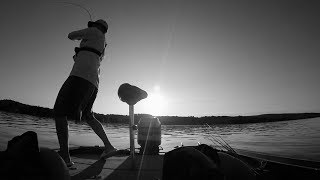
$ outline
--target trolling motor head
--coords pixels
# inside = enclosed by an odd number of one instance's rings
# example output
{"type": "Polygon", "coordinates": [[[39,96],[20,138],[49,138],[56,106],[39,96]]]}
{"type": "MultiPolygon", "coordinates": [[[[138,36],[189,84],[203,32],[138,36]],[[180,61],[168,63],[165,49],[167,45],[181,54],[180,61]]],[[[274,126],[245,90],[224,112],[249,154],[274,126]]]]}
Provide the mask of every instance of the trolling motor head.
{"type": "Polygon", "coordinates": [[[94,21],[89,21],[88,23],[88,27],[100,27],[100,28],[104,34],[107,33],[108,29],[108,25],[107,22],[101,19],[98,20],[93,22],[94,21]]]}

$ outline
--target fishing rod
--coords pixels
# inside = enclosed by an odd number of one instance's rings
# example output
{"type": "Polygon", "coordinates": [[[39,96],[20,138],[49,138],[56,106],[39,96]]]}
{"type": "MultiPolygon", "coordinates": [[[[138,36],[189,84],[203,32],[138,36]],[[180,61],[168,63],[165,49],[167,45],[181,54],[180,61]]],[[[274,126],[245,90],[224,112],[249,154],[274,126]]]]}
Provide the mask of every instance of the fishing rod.
{"type": "Polygon", "coordinates": [[[53,2],[56,3],[68,5],[75,6],[73,7],[78,7],[85,11],[89,16],[90,21],[92,21],[92,16],[89,10],[83,6],[83,5],[71,2],[65,2],[61,1],[63,2],[53,2]]]}
{"type": "MultiPolygon", "coordinates": [[[[211,138],[216,141],[223,147],[227,150],[231,151],[232,153],[237,154],[235,150],[220,136],[218,135],[211,135],[211,138]],[[223,143],[219,140],[220,138],[223,142],[223,143]],[[218,137],[219,139],[216,138],[218,137]]],[[[206,123],[207,126],[212,130],[214,130],[211,126],[206,123]]]]}
{"type": "MultiPolygon", "coordinates": [[[[212,142],[213,143],[218,146],[220,145],[221,146],[226,150],[227,150],[231,149],[226,145],[228,143],[224,143],[217,138],[223,139],[219,136],[218,135],[214,135],[210,134],[209,137],[210,135],[210,139],[212,142]]],[[[206,123],[207,126],[212,130],[214,129],[206,123]]]]}

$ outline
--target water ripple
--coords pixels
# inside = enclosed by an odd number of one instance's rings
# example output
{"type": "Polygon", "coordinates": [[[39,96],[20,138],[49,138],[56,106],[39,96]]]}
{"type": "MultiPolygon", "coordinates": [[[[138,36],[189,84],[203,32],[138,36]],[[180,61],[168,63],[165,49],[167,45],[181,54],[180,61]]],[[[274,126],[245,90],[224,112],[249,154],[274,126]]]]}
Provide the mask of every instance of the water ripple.
{"type": "MultiPolygon", "coordinates": [[[[221,137],[234,148],[243,149],[286,156],[290,157],[306,159],[311,159],[320,161],[320,118],[311,119],[264,123],[226,125],[212,125],[211,127],[203,126],[171,126],[162,125],[162,142],[161,146],[167,151],[178,145],[195,145],[199,142],[208,144],[212,143],[210,138],[217,135],[221,137]]],[[[2,112],[0,110],[0,150],[4,150],[8,140],[29,130],[37,132],[40,145],[52,148],[58,148],[58,145],[54,120],[50,118],[42,118],[26,115],[2,112]]],[[[69,122],[70,134],[70,142],[71,146],[90,145],[103,145],[103,143],[86,123],[76,124],[73,122],[69,122]]],[[[119,148],[129,148],[129,134],[128,125],[122,124],[103,124],[106,132],[112,144],[119,148]]]]}

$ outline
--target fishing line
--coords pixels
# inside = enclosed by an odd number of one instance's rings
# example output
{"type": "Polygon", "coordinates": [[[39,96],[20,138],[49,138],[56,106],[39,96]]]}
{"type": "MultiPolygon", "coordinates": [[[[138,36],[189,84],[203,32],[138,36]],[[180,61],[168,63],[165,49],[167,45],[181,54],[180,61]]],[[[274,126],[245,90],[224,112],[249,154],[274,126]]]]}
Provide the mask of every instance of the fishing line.
{"type": "Polygon", "coordinates": [[[183,7],[182,0],[177,0],[175,5],[173,14],[171,18],[170,17],[168,37],[166,44],[166,48],[165,46],[161,59],[161,61],[159,67],[158,80],[160,84],[163,81],[164,71],[163,71],[165,67],[167,64],[172,46],[173,46],[174,36],[176,32],[178,18],[181,14],[182,9],[183,7]]]}
{"type": "Polygon", "coordinates": [[[139,168],[137,179],[138,180],[140,179],[140,175],[142,167],[143,161],[144,161],[145,153],[146,150],[149,137],[149,133],[151,128],[151,120],[149,124],[148,131],[146,141],[144,147],[142,156],[141,161],[139,168]]]}

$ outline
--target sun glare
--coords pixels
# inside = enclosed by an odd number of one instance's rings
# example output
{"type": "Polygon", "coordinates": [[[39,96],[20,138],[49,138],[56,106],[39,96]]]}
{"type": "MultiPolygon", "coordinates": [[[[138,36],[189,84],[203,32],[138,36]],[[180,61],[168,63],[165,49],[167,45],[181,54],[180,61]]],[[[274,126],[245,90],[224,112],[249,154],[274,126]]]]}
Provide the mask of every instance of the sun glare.
{"type": "Polygon", "coordinates": [[[164,96],[160,93],[160,89],[159,86],[155,86],[154,88],[154,92],[148,93],[148,95],[147,99],[144,100],[143,105],[143,111],[148,114],[150,114],[154,116],[163,115],[163,114],[165,111],[167,104],[167,103],[164,96]]]}

